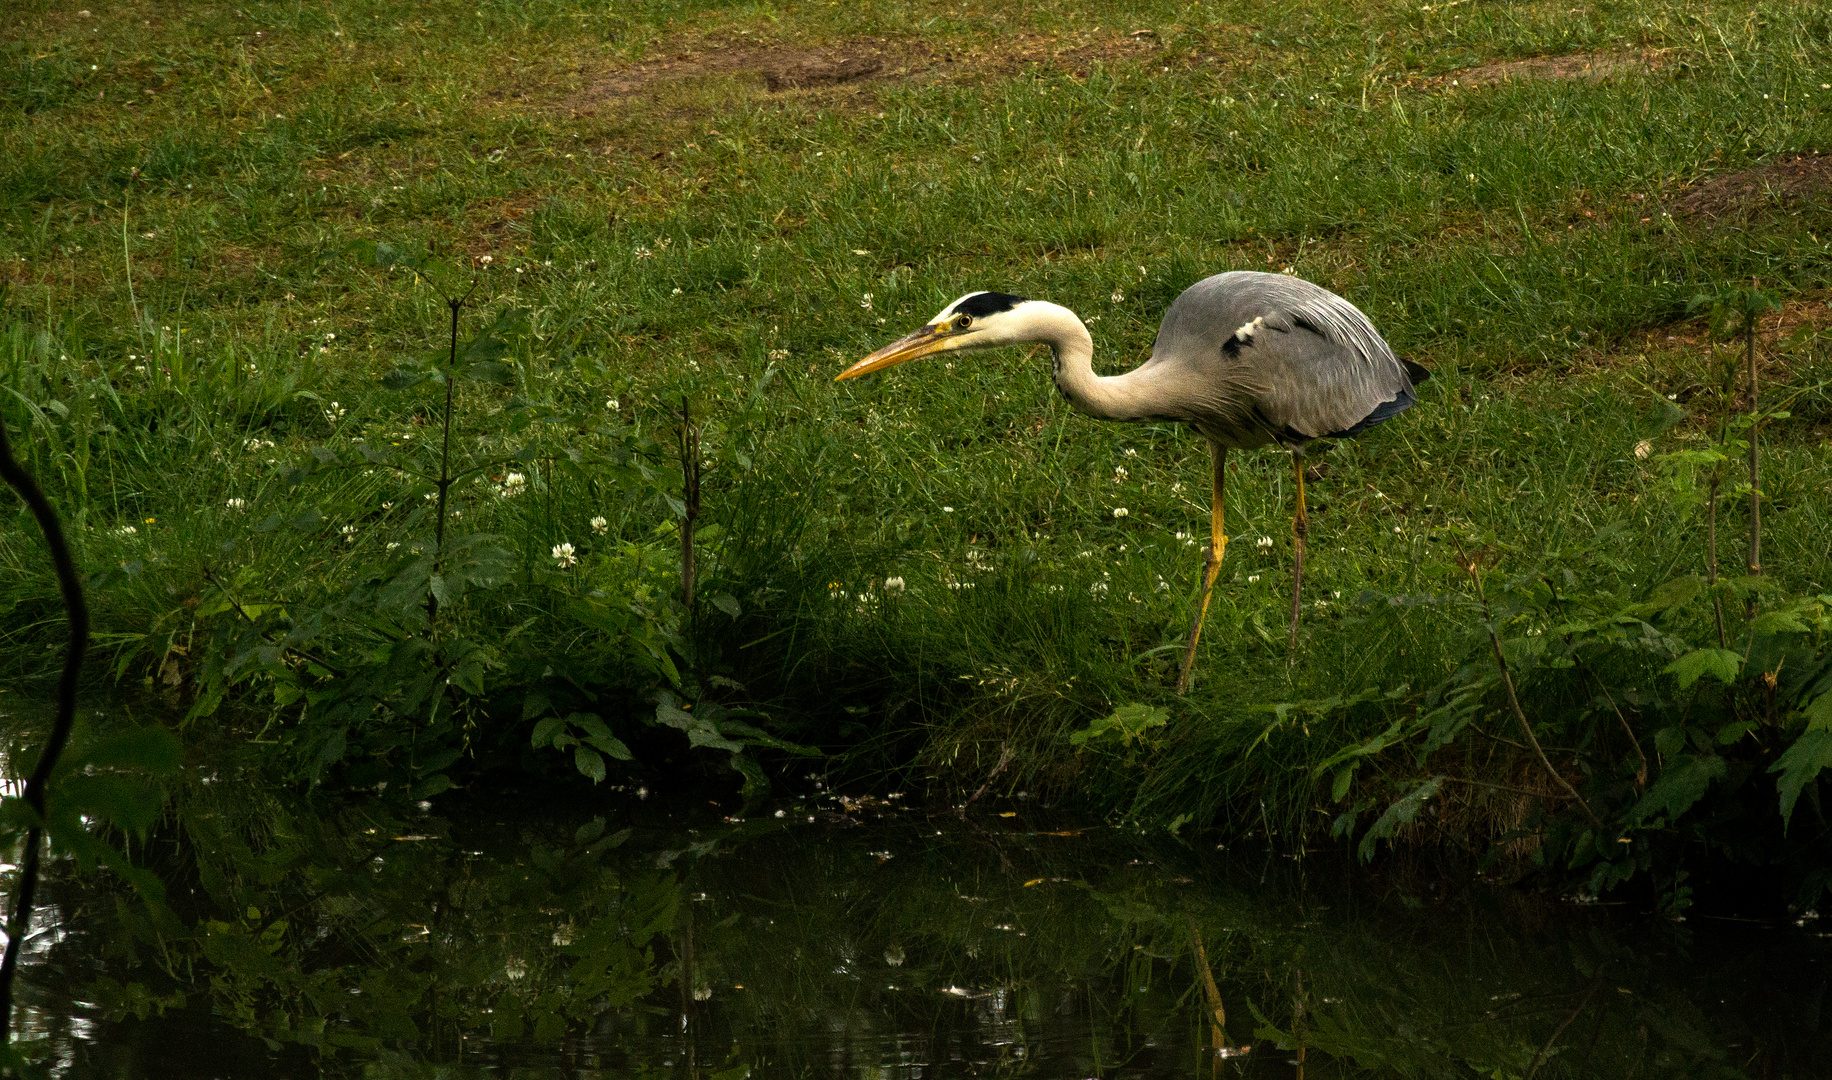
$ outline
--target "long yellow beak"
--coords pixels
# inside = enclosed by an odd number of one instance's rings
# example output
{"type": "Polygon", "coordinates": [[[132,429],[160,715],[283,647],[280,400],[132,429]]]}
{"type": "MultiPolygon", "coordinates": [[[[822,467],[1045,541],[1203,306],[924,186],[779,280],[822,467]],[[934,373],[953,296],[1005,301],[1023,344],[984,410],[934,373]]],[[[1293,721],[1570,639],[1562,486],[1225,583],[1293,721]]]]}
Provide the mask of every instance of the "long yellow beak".
{"type": "Polygon", "coordinates": [[[860,376],[925,356],[948,348],[953,339],[944,332],[944,325],[930,324],[874,352],[836,376],[836,382],[860,376]]]}

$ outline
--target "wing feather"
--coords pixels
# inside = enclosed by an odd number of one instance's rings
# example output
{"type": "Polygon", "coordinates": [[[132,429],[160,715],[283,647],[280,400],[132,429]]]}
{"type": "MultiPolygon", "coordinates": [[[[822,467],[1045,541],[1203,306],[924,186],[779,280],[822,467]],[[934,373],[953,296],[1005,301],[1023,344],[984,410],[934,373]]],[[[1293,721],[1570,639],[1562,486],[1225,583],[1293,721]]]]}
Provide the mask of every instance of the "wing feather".
{"type": "Polygon", "coordinates": [[[1227,444],[1242,446],[1352,434],[1407,407],[1415,401],[1408,372],[1363,312],[1350,302],[1310,282],[1286,275],[1239,271],[1212,276],[1192,286],[1174,301],[1161,326],[1150,365],[1184,368],[1189,382],[1203,384],[1195,426],[1227,444]]]}

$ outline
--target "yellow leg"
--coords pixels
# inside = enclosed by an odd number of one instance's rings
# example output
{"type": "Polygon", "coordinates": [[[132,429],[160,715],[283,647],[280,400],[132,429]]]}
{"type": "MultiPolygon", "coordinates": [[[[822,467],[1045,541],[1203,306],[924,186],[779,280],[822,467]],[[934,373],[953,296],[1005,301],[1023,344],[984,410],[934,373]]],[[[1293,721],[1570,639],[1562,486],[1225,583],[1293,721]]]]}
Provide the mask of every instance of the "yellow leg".
{"type": "Polygon", "coordinates": [[[1296,477],[1296,510],[1293,523],[1294,541],[1294,579],[1288,645],[1288,663],[1295,663],[1297,643],[1297,632],[1301,609],[1301,596],[1308,526],[1304,492],[1304,460],[1302,447],[1293,447],[1292,454],[1296,477]]]}
{"type": "Polygon", "coordinates": [[[1184,694],[1189,686],[1201,631],[1227,542],[1224,525],[1225,500],[1224,495],[1226,447],[1212,443],[1212,475],[1211,538],[1206,555],[1203,579],[1203,589],[1199,607],[1191,628],[1185,655],[1176,688],[1178,695],[1184,694]]]}

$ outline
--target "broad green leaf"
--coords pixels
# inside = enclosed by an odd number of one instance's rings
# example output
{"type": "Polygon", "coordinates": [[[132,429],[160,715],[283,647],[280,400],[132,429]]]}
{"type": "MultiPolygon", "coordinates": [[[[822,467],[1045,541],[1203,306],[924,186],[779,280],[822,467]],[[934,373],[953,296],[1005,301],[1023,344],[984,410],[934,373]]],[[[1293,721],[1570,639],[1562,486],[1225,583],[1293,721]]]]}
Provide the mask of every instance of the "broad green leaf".
{"type": "Polygon", "coordinates": [[[1148,729],[1166,725],[1168,718],[1168,711],[1160,707],[1136,703],[1130,703],[1119,707],[1111,714],[1095,721],[1086,729],[1070,734],[1070,743],[1080,748],[1091,740],[1115,736],[1126,745],[1143,736],[1148,729]]]}
{"type": "Polygon", "coordinates": [[[500,385],[513,385],[515,380],[514,369],[501,361],[487,360],[471,364],[464,377],[472,381],[500,385]]]}
{"type": "Polygon", "coordinates": [[[1805,706],[1802,711],[1808,722],[1809,730],[1832,729],[1832,689],[1820,694],[1805,706]]]}
{"type": "Polygon", "coordinates": [[[1331,795],[1331,802],[1340,802],[1348,792],[1359,762],[1348,765],[1338,770],[1332,784],[1331,795]]]}
{"type": "Polygon", "coordinates": [[[606,775],[606,767],[603,757],[596,751],[581,744],[575,752],[575,764],[580,773],[592,779],[594,783],[602,782],[606,775]]]}
{"type": "Polygon", "coordinates": [[[422,370],[397,369],[387,374],[381,381],[384,388],[396,391],[406,390],[436,377],[436,373],[422,370]]]}
{"type": "Polygon", "coordinates": [[[1741,670],[1742,656],[1730,650],[1714,648],[1701,648],[1686,654],[1673,661],[1663,670],[1676,676],[1681,690],[1690,689],[1701,677],[1708,675],[1725,684],[1734,684],[1741,670]]]}
{"type": "Polygon", "coordinates": [[[555,716],[549,716],[538,722],[535,726],[531,736],[531,745],[535,747],[543,747],[549,745],[555,736],[565,728],[567,721],[563,718],[555,716]]]}
{"type": "Polygon", "coordinates": [[[1364,862],[1371,861],[1374,855],[1377,841],[1393,837],[1400,827],[1413,821],[1424,808],[1431,797],[1436,796],[1444,777],[1432,777],[1410,792],[1391,804],[1365,835],[1358,848],[1358,854],[1364,862]]]}
{"type": "Polygon", "coordinates": [[[1669,825],[1701,799],[1713,781],[1723,779],[1727,773],[1727,762],[1716,754],[1702,757],[1680,754],[1670,759],[1657,778],[1627,815],[1629,822],[1637,824],[1661,814],[1669,825]]]}
{"type": "Polygon", "coordinates": [[[611,758],[622,761],[630,761],[634,760],[632,753],[625,744],[614,736],[606,734],[602,736],[590,736],[586,741],[611,758]]]}
{"type": "Polygon", "coordinates": [[[449,776],[440,773],[427,778],[410,793],[409,797],[416,800],[427,799],[453,787],[454,783],[449,776]]]}
{"type": "Polygon", "coordinates": [[[1832,729],[1811,726],[1781,756],[1770,768],[1770,772],[1783,772],[1778,784],[1780,799],[1780,809],[1784,822],[1784,832],[1791,820],[1791,815],[1797,800],[1806,786],[1817,778],[1822,769],[1832,765],[1832,729]]]}

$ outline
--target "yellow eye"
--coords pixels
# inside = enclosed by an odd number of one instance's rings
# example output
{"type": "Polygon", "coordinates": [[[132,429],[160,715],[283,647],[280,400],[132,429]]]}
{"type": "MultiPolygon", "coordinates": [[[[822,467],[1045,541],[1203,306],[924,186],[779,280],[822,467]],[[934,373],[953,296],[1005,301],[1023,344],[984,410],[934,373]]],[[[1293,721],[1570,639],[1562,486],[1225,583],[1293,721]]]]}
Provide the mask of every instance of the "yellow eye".
{"type": "Polygon", "coordinates": [[[957,330],[964,330],[971,324],[972,320],[970,316],[963,314],[958,316],[954,323],[957,330]]]}

